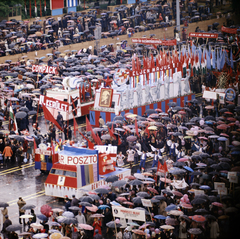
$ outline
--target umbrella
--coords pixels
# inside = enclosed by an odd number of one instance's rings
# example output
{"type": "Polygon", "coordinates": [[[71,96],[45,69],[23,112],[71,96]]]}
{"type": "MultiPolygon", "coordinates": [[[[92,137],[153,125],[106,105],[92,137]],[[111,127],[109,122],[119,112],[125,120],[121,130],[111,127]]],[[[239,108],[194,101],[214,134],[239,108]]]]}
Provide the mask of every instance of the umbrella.
{"type": "Polygon", "coordinates": [[[46,204],[44,205],[40,208],[40,212],[44,215],[48,217],[49,217],[49,213],[53,210],[52,209],[49,205],[46,204]]]}
{"type": "Polygon", "coordinates": [[[93,201],[92,197],[88,196],[84,196],[78,199],[82,202],[85,202],[92,203],[93,201]]]}
{"type": "Polygon", "coordinates": [[[167,218],[165,216],[161,215],[155,215],[154,218],[161,220],[165,220],[167,218]]]}
{"type": "Polygon", "coordinates": [[[46,221],[47,219],[47,217],[45,215],[41,214],[36,214],[37,218],[38,218],[43,221],[46,221]]]}
{"type": "Polygon", "coordinates": [[[201,234],[203,232],[198,228],[192,228],[188,230],[189,233],[195,235],[201,234]]]}
{"type": "Polygon", "coordinates": [[[74,214],[73,213],[69,211],[65,211],[62,215],[64,217],[69,218],[73,218],[74,216],[74,214]]]}
{"type": "Polygon", "coordinates": [[[14,225],[10,225],[5,229],[10,232],[13,231],[17,231],[22,229],[22,225],[18,224],[12,224],[14,225]]]}
{"type": "Polygon", "coordinates": [[[39,223],[33,223],[29,225],[31,226],[30,227],[37,229],[43,229],[43,225],[39,223]]]}
{"type": "Polygon", "coordinates": [[[173,218],[168,217],[168,219],[167,217],[165,223],[168,225],[177,225],[177,220],[173,218]]]}
{"type": "Polygon", "coordinates": [[[177,106],[177,103],[176,102],[170,102],[167,104],[171,107],[173,107],[177,106]]]}
{"type": "Polygon", "coordinates": [[[159,194],[157,190],[153,188],[150,187],[146,188],[151,192],[157,194],[159,194]]]}
{"type": "Polygon", "coordinates": [[[20,118],[21,119],[26,117],[27,115],[27,113],[22,111],[18,112],[15,114],[16,119],[17,118],[20,118]]]}
{"type": "Polygon", "coordinates": [[[0,207],[6,208],[4,207],[9,207],[9,204],[4,202],[0,202],[0,207]]]}
{"type": "MultiPolygon", "coordinates": [[[[73,211],[78,211],[82,209],[76,206],[72,206],[68,208],[73,211]]],[[[68,216],[64,215],[62,216],[66,216],[66,217],[68,216]]],[[[64,211],[63,215],[65,213],[64,211]]],[[[90,205],[91,205],[91,204],[90,203],[90,205]]]]}
{"type": "Polygon", "coordinates": [[[202,185],[198,188],[200,189],[205,190],[211,190],[211,188],[207,185],[202,185]]]}
{"type": "Polygon", "coordinates": [[[61,221],[61,223],[64,223],[69,225],[72,224],[77,224],[77,222],[78,222],[76,218],[63,218],[61,221]]]}
{"type": "Polygon", "coordinates": [[[210,213],[205,209],[198,209],[194,211],[196,212],[195,213],[199,214],[203,214],[210,213]]]}
{"type": "Polygon", "coordinates": [[[133,203],[138,204],[142,204],[141,198],[142,199],[141,197],[135,197],[132,199],[133,203]]]}
{"type": "Polygon", "coordinates": [[[25,205],[20,209],[25,210],[29,210],[35,208],[36,206],[32,204],[27,204],[25,205]]]}
{"type": "Polygon", "coordinates": [[[38,234],[34,234],[33,237],[34,238],[40,238],[38,239],[43,238],[47,238],[48,236],[48,234],[46,233],[36,233],[38,234]]]}
{"type": "Polygon", "coordinates": [[[180,192],[175,190],[171,192],[176,196],[181,197],[184,195],[180,192]]]}
{"type": "Polygon", "coordinates": [[[116,187],[120,187],[124,186],[127,182],[124,180],[119,180],[121,181],[116,181],[112,183],[112,186],[116,187]]]}
{"type": "Polygon", "coordinates": [[[112,176],[108,176],[105,180],[107,182],[114,182],[118,180],[118,176],[114,175],[110,175],[112,176]]]}
{"type": "Polygon", "coordinates": [[[202,204],[206,202],[208,200],[206,200],[202,198],[198,198],[200,197],[193,199],[191,202],[191,204],[202,204]]]}
{"type": "Polygon", "coordinates": [[[165,208],[165,211],[169,211],[174,210],[178,207],[177,206],[173,204],[171,204],[165,208]]]}
{"type": "Polygon", "coordinates": [[[19,217],[23,219],[33,218],[33,215],[28,214],[24,214],[19,217]]]}
{"type": "Polygon", "coordinates": [[[79,205],[83,206],[87,206],[91,207],[93,205],[88,202],[82,201],[84,202],[80,202],[79,205]]]}
{"type": "Polygon", "coordinates": [[[147,114],[151,114],[156,113],[154,109],[149,109],[144,112],[147,114]]]}
{"type": "MultiPolygon", "coordinates": [[[[143,182],[137,179],[131,181],[130,180],[129,185],[142,185],[143,183],[143,182]]],[[[96,191],[96,190],[95,189],[95,191],[96,191]]]]}
{"type": "Polygon", "coordinates": [[[128,136],[127,139],[127,141],[132,142],[136,141],[137,139],[137,137],[135,136],[128,136]]]}
{"type": "Polygon", "coordinates": [[[192,217],[192,221],[193,220],[197,222],[202,222],[206,221],[206,218],[200,215],[195,215],[192,217]]]}
{"type": "Polygon", "coordinates": [[[122,224],[114,222],[115,221],[111,221],[107,223],[106,222],[106,226],[110,228],[115,228],[115,225],[118,229],[119,228],[123,225],[122,224]]]}
{"type": "Polygon", "coordinates": [[[132,232],[138,235],[145,235],[145,232],[139,229],[135,229],[133,230],[132,231],[132,232]]]}
{"type": "Polygon", "coordinates": [[[150,197],[150,195],[146,192],[138,192],[136,195],[139,197],[144,197],[142,198],[150,197]]]}
{"type": "Polygon", "coordinates": [[[138,179],[144,180],[145,178],[143,174],[139,173],[134,173],[134,177],[138,179]]]}
{"type": "Polygon", "coordinates": [[[96,192],[102,194],[108,194],[109,192],[110,191],[104,188],[98,188],[94,190],[96,192]]]}
{"type": "Polygon", "coordinates": [[[159,227],[166,230],[170,230],[174,229],[174,227],[170,225],[163,225],[159,227]]]}
{"type": "Polygon", "coordinates": [[[95,229],[91,226],[87,224],[78,224],[78,228],[79,227],[82,229],[87,230],[91,230],[95,229]]]}

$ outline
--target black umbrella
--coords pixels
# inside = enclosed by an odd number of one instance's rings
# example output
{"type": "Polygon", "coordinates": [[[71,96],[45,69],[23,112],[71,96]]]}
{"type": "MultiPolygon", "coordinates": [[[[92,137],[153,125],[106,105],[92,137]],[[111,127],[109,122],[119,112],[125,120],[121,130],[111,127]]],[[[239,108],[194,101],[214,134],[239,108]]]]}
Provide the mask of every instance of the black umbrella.
{"type": "Polygon", "coordinates": [[[118,176],[114,175],[110,175],[112,176],[108,176],[105,180],[107,182],[114,182],[118,180],[118,176]]]}
{"type": "Polygon", "coordinates": [[[78,222],[76,218],[65,218],[61,220],[61,223],[64,223],[69,225],[70,224],[77,224],[78,222]]]}
{"type": "Polygon", "coordinates": [[[41,214],[36,214],[37,218],[38,218],[42,221],[46,221],[48,219],[45,215],[41,214]]]}
{"type": "Polygon", "coordinates": [[[117,228],[119,228],[123,225],[119,223],[115,223],[114,221],[109,221],[111,222],[106,223],[106,226],[110,228],[115,228],[115,224],[117,228]]]}
{"type": "Polygon", "coordinates": [[[191,201],[191,204],[202,204],[206,202],[208,200],[206,200],[202,198],[199,197],[194,199],[191,201]]]}
{"type": "Polygon", "coordinates": [[[89,196],[95,200],[99,200],[100,198],[98,195],[92,194],[93,195],[89,196]]]}
{"type": "Polygon", "coordinates": [[[193,171],[195,172],[190,172],[189,175],[195,175],[193,176],[202,175],[202,173],[197,171],[193,171]]]}
{"type": "Polygon", "coordinates": [[[93,201],[93,199],[89,196],[84,196],[79,199],[81,202],[87,202],[92,203],[93,201]]]}
{"type": "Polygon", "coordinates": [[[164,196],[159,195],[155,195],[152,199],[162,200],[166,200],[166,197],[164,196]]]}
{"type": "Polygon", "coordinates": [[[152,114],[157,112],[153,109],[149,109],[144,112],[147,114],[152,114]]]}
{"type": "Polygon", "coordinates": [[[142,204],[141,198],[142,199],[141,197],[134,197],[133,199],[132,197],[132,202],[136,204],[142,204]]]}
{"type": "Polygon", "coordinates": [[[22,229],[22,225],[18,224],[13,224],[15,225],[9,225],[6,229],[8,232],[21,230],[22,229]]]}
{"type": "Polygon", "coordinates": [[[198,209],[194,211],[196,212],[194,213],[199,214],[205,214],[210,212],[205,209],[198,209]]]}
{"type": "Polygon", "coordinates": [[[15,114],[16,119],[17,118],[20,118],[21,119],[26,117],[27,115],[27,113],[22,111],[18,112],[15,114]]]}
{"type": "Polygon", "coordinates": [[[164,189],[160,191],[164,194],[167,194],[169,196],[173,196],[173,193],[167,190],[164,189]]]}
{"type": "Polygon", "coordinates": [[[80,202],[79,205],[83,206],[87,206],[92,207],[92,204],[88,202],[84,201],[82,202],[80,202]]]}
{"type": "Polygon", "coordinates": [[[28,115],[33,115],[37,114],[37,111],[33,110],[31,111],[30,112],[29,110],[28,115]]]}
{"type": "Polygon", "coordinates": [[[110,191],[104,188],[98,188],[94,190],[96,191],[95,192],[102,194],[108,194],[109,192],[110,191]]]}
{"type": "Polygon", "coordinates": [[[0,207],[6,208],[4,207],[9,207],[9,204],[4,202],[0,202],[0,207]]]}
{"type": "Polygon", "coordinates": [[[170,102],[167,104],[171,107],[173,107],[177,106],[177,103],[176,102],[170,102]]]}
{"type": "Polygon", "coordinates": [[[124,186],[127,182],[124,180],[119,180],[121,181],[116,181],[112,183],[112,186],[116,187],[120,187],[124,186]]]}
{"type": "Polygon", "coordinates": [[[151,196],[146,192],[138,192],[136,195],[139,197],[147,198],[151,196]]]}
{"type": "Polygon", "coordinates": [[[142,185],[143,183],[143,182],[137,179],[131,181],[130,180],[129,185],[142,185]]]}
{"type": "MultiPolygon", "coordinates": [[[[72,206],[68,208],[73,211],[78,211],[82,209],[76,206],[72,206]]],[[[92,206],[92,205],[91,204],[91,206],[92,206]]]]}
{"type": "Polygon", "coordinates": [[[36,206],[32,204],[27,204],[25,205],[20,209],[25,210],[29,210],[35,208],[36,206]]]}

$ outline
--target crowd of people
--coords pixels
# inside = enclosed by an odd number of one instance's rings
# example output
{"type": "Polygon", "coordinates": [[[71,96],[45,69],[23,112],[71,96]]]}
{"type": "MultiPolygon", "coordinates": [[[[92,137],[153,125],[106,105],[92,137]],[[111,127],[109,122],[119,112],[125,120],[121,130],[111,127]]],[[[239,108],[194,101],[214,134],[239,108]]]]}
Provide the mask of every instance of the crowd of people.
{"type": "MultiPolygon", "coordinates": [[[[114,12],[109,11],[103,12],[99,15],[98,8],[82,13],[70,13],[62,17],[55,18],[51,16],[45,20],[36,19],[31,25],[29,21],[20,21],[14,20],[10,21],[2,20],[0,24],[0,55],[3,56],[21,53],[26,53],[30,51],[44,50],[45,49],[87,41],[91,41],[95,39],[95,35],[94,31],[99,25],[101,29],[101,38],[112,37],[125,34],[132,36],[135,32],[144,31],[152,29],[165,28],[172,25],[172,20],[176,18],[176,2],[172,1],[171,5],[166,1],[158,1],[155,5],[147,2],[127,6],[123,5],[116,8],[114,12]]],[[[198,6],[196,2],[191,2],[187,7],[185,1],[182,1],[180,6],[181,8],[181,22],[189,22],[202,20],[211,18],[210,5],[208,1],[205,5],[198,6]]]]}

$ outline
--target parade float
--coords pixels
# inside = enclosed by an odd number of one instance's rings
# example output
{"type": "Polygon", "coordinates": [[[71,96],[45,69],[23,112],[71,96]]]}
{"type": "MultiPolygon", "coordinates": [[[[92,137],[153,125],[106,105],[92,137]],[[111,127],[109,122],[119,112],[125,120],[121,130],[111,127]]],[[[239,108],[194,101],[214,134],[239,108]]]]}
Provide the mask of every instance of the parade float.
{"type": "Polygon", "coordinates": [[[49,196],[60,197],[62,198],[67,196],[71,199],[73,194],[78,198],[87,192],[108,185],[107,181],[103,180],[108,177],[114,175],[118,176],[120,180],[127,176],[131,174],[131,170],[116,167],[117,146],[96,145],[93,150],[79,147],[75,146],[63,146],[63,150],[58,150],[58,162],[53,164],[45,183],[45,194],[49,196]]]}
{"type": "Polygon", "coordinates": [[[143,115],[147,109],[161,109],[164,113],[169,109],[168,102],[176,102],[178,106],[184,106],[184,102],[194,99],[196,95],[191,93],[189,82],[190,72],[188,68],[183,78],[182,65],[180,62],[164,64],[164,65],[155,64],[153,58],[141,69],[138,58],[133,57],[132,70],[129,70],[125,68],[121,68],[116,71],[112,81],[110,87],[102,87],[96,90],[94,105],[90,112],[89,118],[92,126],[99,126],[98,118],[101,116],[105,122],[113,121],[114,117],[118,115],[123,115],[129,112],[138,115],[143,115]]]}

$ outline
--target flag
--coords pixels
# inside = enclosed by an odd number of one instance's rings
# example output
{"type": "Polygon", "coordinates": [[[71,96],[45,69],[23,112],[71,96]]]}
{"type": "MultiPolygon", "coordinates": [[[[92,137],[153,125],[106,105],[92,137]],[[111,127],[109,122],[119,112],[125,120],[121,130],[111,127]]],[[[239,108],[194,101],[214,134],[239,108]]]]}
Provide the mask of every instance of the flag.
{"type": "Polygon", "coordinates": [[[116,136],[114,134],[113,124],[112,123],[112,128],[111,129],[108,127],[109,132],[110,136],[114,138],[115,140],[116,138],[116,136]]]}
{"type": "Polygon", "coordinates": [[[11,102],[10,101],[10,106],[9,117],[10,115],[9,120],[9,130],[11,130],[10,126],[11,124],[12,123],[13,123],[13,129],[16,134],[18,133],[18,128],[15,116],[14,117],[14,113],[11,102]],[[12,119],[12,122],[11,121],[12,119]]]}
{"type": "Polygon", "coordinates": [[[74,135],[76,138],[76,133],[78,129],[78,125],[76,121],[75,117],[73,117],[74,129],[74,135]]]}
{"type": "Polygon", "coordinates": [[[140,137],[138,132],[138,128],[137,121],[135,118],[135,130],[138,137],[140,137]]]}
{"type": "Polygon", "coordinates": [[[83,101],[85,101],[85,88],[83,83],[82,87],[82,91],[83,101]]]}
{"type": "Polygon", "coordinates": [[[86,115],[86,131],[91,131],[92,129],[92,127],[86,115]]]}
{"type": "Polygon", "coordinates": [[[233,68],[233,58],[232,49],[231,47],[230,56],[230,63],[232,70],[233,68]]]}
{"type": "Polygon", "coordinates": [[[158,172],[166,173],[168,171],[166,163],[166,161],[164,161],[164,165],[162,165],[160,161],[158,161],[158,165],[157,172],[158,172]]]}
{"type": "Polygon", "coordinates": [[[121,139],[120,138],[119,136],[118,139],[118,145],[121,145],[122,143],[121,139]]]}
{"type": "Polygon", "coordinates": [[[79,130],[80,129],[77,129],[79,133],[88,143],[88,148],[90,149],[94,149],[94,144],[82,134],[79,130]]]}
{"type": "Polygon", "coordinates": [[[46,13],[46,0],[44,0],[44,10],[46,13]]]}
{"type": "Polygon", "coordinates": [[[37,145],[36,142],[35,137],[34,139],[34,154],[36,154],[37,145]]]}
{"type": "Polygon", "coordinates": [[[36,0],[35,1],[35,14],[37,17],[37,5],[36,0]]]}
{"type": "Polygon", "coordinates": [[[42,106],[44,114],[45,119],[51,121],[56,127],[62,131],[64,130],[61,128],[61,127],[50,112],[49,111],[45,105],[43,103],[42,106]]]}
{"type": "Polygon", "coordinates": [[[72,96],[70,96],[70,97],[72,104],[72,113],[74,117],[77,115],[77,109],[73,100],[72,96]]]}
{"type": "Polygon", "coordinates": [[[51,152],[53,156],[55,154],[55,150],[52,139],[51,142],[51,152]]]}
{"type": "Polygon", "coordinates": [[[81,86],[79,86],[79,99],[80,103],[82,103],[81,92],[81,86]]]}
{"type": "Polygon", "coordinates": [[[91,82],[89,82],[89,90],[90,98],[92,98],[92,93],[91,86],[91,82]]]}
{"type": "Polygon", "coordinates": [[[98,145],[103,145],[103,144],[98,134],[96,135],[97,137],[98,145]]]}

